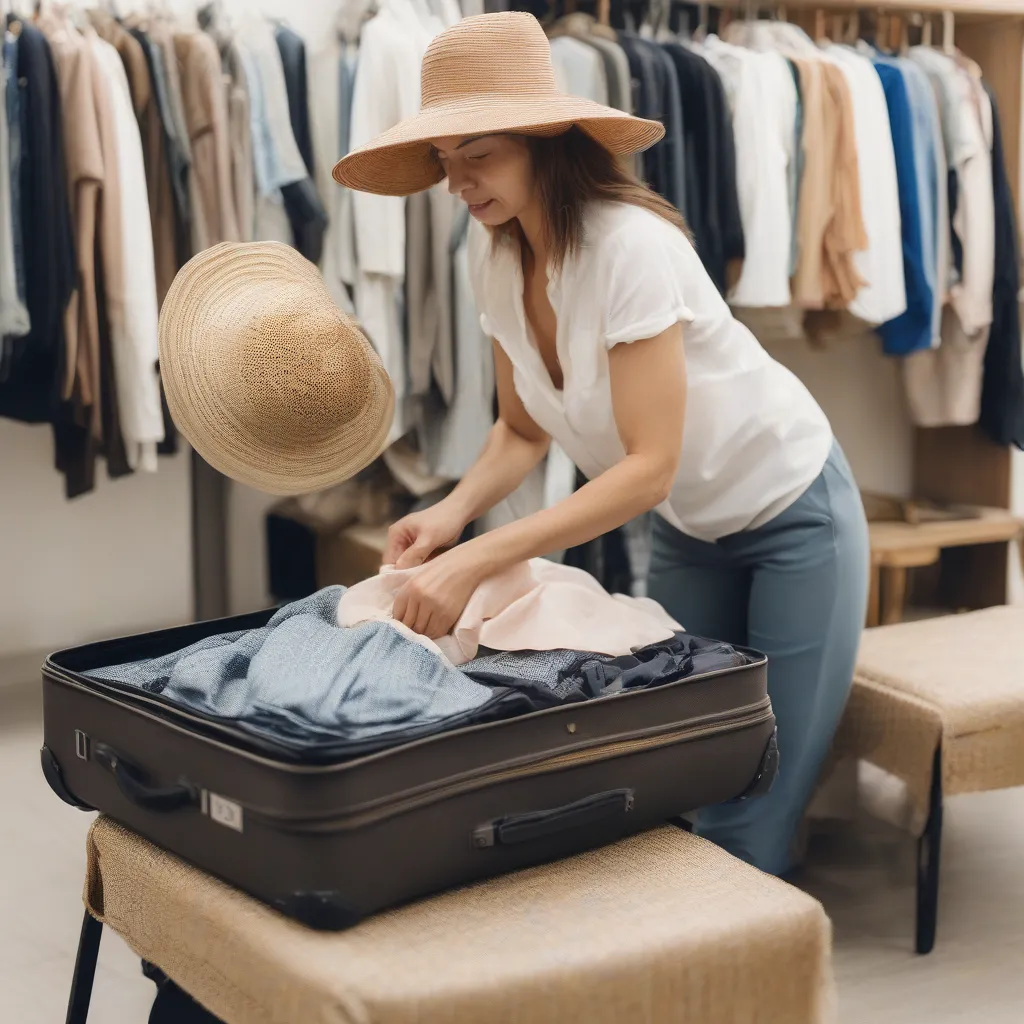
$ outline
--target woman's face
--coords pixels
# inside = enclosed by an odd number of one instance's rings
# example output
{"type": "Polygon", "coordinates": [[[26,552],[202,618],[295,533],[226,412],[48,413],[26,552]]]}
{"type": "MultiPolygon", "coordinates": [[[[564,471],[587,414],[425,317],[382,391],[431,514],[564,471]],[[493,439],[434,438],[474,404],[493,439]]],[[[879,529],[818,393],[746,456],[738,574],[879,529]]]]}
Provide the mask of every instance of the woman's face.
{"type": "Polygon", "coordinates": [[[508,135],[495,135],[433,139],[433,145],[447,177],[449,191],[466,202],[472,215],[486,226],[497,227],[521,216],[534,201],[534,180],[530,153],[524,138],[508,135]]]}

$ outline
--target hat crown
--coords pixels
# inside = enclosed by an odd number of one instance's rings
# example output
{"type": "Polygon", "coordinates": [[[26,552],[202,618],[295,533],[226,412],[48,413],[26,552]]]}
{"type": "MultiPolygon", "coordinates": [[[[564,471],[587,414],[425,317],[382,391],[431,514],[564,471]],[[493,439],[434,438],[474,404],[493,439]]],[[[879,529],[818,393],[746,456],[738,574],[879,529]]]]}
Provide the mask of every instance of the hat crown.
{"type": "Polygon", "coordinates": [[[421,96],[423,110],[481,94],[517,96],[549,96],[558,92],[551,58],[550,43],[535,16],[526,13],[510,12],[474,16],[467,18],[441,33],[432,40],[423,58],[421,74],[421,96]]]}
{"type": "Polygon", "coordinates": [[[235,365],[237,386],[226,391],[229,413],[252,437],[278,444],[320,440],[357,419],[364,412],[373,390],[373,370],[361,333],[331,302],[311,303],[310,286],[289,281],[264,290],[259,303],[250,308],[234,332],[226,331],[219,335],[223,348],[222,356],[235,365]]]}

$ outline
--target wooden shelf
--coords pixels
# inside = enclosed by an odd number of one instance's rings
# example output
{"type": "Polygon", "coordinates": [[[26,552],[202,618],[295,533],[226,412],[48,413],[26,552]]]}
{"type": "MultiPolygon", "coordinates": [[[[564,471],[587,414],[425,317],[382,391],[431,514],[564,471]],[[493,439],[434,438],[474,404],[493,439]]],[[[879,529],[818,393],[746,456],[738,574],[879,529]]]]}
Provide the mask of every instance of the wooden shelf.
{"type": "MultiPolygon", "coordinates": [[[[872,12],[882,10],[887,13],[930,14],[952,13],[958,18],[968,19],[1002,17],[1024,17],[1024,0],[785,0],[775,6],[784,7],[788,10],[813,10],[820,9],[842,11],[863,10],[872,12]]],[[[716,0],[714,6],[743,10],[748,6],[747,0],[716,0]]]]}

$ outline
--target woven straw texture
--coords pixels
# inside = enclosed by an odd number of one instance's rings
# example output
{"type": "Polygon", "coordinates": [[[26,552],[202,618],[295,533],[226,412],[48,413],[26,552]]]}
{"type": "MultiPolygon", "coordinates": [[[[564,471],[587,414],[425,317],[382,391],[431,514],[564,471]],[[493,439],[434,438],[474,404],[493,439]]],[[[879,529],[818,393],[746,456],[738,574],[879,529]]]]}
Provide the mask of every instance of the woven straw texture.
{"type": "Polygon", "coordinates": [[[599,851],[491,881],[378,916],[347,933],[328,934],[309,931],[192,868],[103,817],[89,832],[86,900],[90,910],[121,934],[138,954],[154,963],[229,1024],[562,1024],[578,1021],[596,1024],[817,1024],[835,1019],[830,924],[819,904],[808,896],[737,861],[710,844],[676,829],[664,828],[599,851]]]}
{"type": "Polygon", "coordinates": [[[424,55],[421,73],[421,113],[400,123],[343,158],[334,168],[334,178],[341,184],[357,190],[387,195],[408,195],[428,188],[444,179],[444,173],[431,148],[430,139],[508,133],[554,136],[576,125],[611,152],[622,155],[643,151],[664,137],[664,128],[659,122],[641,119],[585,99],[557,92],[548,39],[534,15],[522,13],[496,13],[467,18],[435,37],[424,55]]]}
{"type": "Polygon", "coordinates": [[[271,494],[290,495],[323,489],[353,476],[379,455],[385,444],[394,411],[394,389],[378,357],[354,321],[335,306],[316,267],[288,245],[273,242],[216,245],[193,257],[177,274],[161,309],[159,329],[160,367],[170,413],[183,435],[208,463],[225,475],[271,494]]]}
{"type": "Polygon", "coordinates": [[[835,758],[858,757],[884,769],[907,783],[912,830],[919,835],[926,823],[934,753],[941,741],[943,793],[952,795],[1024,785],[1024,607],[998,607],[968,614],[865,631],[850,699],[834,745],[835,758]]]}

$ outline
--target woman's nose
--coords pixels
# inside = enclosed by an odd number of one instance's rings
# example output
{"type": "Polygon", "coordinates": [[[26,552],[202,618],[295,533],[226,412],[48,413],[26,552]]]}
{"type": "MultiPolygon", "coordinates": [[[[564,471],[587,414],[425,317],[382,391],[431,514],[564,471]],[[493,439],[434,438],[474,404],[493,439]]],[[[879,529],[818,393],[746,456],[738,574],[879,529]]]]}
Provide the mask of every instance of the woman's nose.
{"type": "Polygon", "coordinates": [[[463,173],[454,168],[449,168],[448,175],[448,190],[452,195],[461,197],[461,193],[465,190],[467,184],[463,173]]]}

